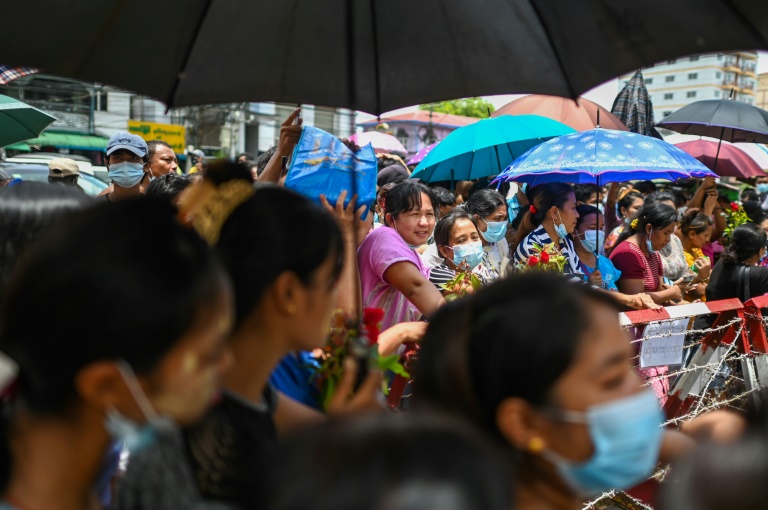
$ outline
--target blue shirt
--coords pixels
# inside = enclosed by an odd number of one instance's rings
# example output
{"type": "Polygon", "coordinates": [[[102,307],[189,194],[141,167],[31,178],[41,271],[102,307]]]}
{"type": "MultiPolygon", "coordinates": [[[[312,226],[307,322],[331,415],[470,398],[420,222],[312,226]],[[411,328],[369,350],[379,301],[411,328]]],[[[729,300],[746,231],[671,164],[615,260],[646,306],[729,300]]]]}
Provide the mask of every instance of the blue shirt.
{"type": "MultiPolygon", "coordinates": [[[[602,287],[610,291],[619,291],[616,282],[621,278],[621,271],[617,269],[609,259],[601,255],[597,255],[597,266],[602,276],[603,285],[602,287]]],[[[588,281],[590,274],[596,270],[588,266],[582,261],[580,261],[581,266],[585,273],[584,280],[588,281]]]]}
{"type": "Polygon", "coordinates": [[[321,411],[319,391],[316,387],[313,379],[319,364],[318,360],[312,356],[310,352],[300,352],[295,354],[290,354],[284,357],[275,369],[269,379],[270,383],[275,389],[294,400],[321,411]]]}

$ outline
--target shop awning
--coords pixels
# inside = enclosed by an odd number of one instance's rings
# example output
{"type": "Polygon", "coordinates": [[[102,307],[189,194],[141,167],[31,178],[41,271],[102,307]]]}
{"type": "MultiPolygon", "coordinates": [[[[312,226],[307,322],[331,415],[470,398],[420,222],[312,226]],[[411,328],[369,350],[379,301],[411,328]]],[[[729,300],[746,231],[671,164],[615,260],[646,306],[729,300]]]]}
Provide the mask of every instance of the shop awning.
{"type": "Polygon", "coordinates": [[[5,147],[6,150],[13,150],[23,152],[31,152],[31,149],[28,144],[24,142],[20,142],[20,143],[13,144],[5,147]]]}
{"type": "Polygon", "coordinates": [[[80,150],[105,150],[109,139],[99,136],[51,131],[47,131],[42,133],[39,137],[27,140],[23,142],[29,146],[37,145],[80,150]]]}

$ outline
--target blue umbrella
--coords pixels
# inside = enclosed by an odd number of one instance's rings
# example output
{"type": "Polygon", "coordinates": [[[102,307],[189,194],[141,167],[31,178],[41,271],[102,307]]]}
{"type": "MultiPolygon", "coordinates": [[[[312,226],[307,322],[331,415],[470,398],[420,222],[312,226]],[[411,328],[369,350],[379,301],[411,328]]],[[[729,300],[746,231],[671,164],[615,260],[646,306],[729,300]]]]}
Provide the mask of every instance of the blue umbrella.
{"type": "Polygon", "coordinates": [[[537,115],[504,115],[494,118],[484,119],[454,131],[429,152],[410,177],[430,182],[454,180],[472,180],[499,174],[509,163],[529,149],[553,137],[577,132],[575,130],[557,121],[537,115]]]}
{"type": "Polygon", "coordinates": [[[630,132],[598,129],[554,138],[530,150],[515,160],[494,182],[507,181],[525,182],[532,186],[552,182],[561,182],[602,185],[607,183],[634,180],[666,179],[672,181],[684,178],[716,177],[716,175],[700,162],[677,147],[662,140],[630,132]]]}

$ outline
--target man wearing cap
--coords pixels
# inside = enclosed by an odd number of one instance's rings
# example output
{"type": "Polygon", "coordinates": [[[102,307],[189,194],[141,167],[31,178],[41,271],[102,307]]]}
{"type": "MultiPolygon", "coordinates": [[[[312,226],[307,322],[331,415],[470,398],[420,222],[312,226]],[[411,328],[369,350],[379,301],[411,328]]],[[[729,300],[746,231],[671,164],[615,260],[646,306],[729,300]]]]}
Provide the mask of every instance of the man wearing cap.
{"type": "Polygon", "coordinates": [[[59,184],[76,187],[81,190],[83,189],[78,185],[79,171],[77,164],[74,160],[67,158],[55,158],[49,161],[49,174],[48,181],[52,184],[59,184]]]}
{"type": "Polygon", "coordinates": [[[141,137],[125,132],[119,132],[112,136],[107,145],[106,153],[107,159],[106,164],[109,176],[113,183],[111,190],[107,189],[102,195],[106,200],[113,201],[138,196],[143,192],[141,185],[148,177],[144,167],[147,162],[147,144],[141,137]]]}
{"type": "Polygon", "coordinates": [[[205,155],[202,150],[197,149],[190,152],[193,166],[189,169],[188,174],[192,174],[204,171],[203,170],[203,166],[205,155]]]}

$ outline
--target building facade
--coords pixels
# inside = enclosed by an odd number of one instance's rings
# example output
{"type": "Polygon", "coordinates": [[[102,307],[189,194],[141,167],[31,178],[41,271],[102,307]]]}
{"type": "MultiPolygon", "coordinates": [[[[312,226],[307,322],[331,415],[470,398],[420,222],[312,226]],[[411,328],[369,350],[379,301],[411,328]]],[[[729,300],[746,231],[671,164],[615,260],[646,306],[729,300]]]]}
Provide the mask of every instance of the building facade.
{"type": "MultiPolygon", "coordinates": [[[[644,79],[654,107],[654,117],[658,122],[683,106],[701,100],[731,98],[749,104],[756,104],[757,80],[756,70],[758,56],[756,51],[742,51],[740,52],[698,55],[670,60],[642,70],[644,79]]],[[[623,79],[627,81],[632,75],[628,75],[623,79]]]]}
{"type": "Polygon", "coordinates": [[[758,83],[757,88],[755,105],[763,109],[768,110],[768,73],[763,73],[758,76],[758,83]]]}

